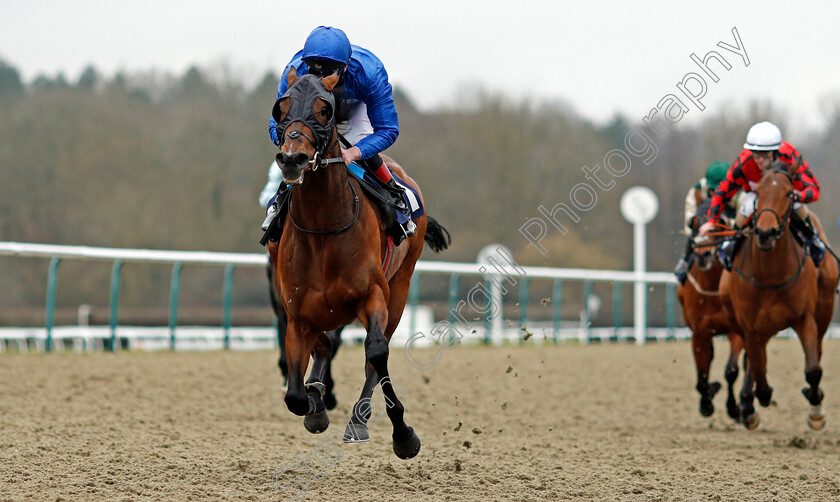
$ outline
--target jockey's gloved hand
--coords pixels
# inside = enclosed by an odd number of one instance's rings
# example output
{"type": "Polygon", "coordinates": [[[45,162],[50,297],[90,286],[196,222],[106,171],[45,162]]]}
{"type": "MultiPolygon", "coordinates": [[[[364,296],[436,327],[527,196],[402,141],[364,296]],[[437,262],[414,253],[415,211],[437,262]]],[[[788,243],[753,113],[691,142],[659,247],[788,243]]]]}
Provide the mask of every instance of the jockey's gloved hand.
{"type": "Polygon", "coordinates": [[[804,199],[803,195],[800,191],[794,190],[793,189],[791,197],[794,202],[800,202],[804,199]]]}

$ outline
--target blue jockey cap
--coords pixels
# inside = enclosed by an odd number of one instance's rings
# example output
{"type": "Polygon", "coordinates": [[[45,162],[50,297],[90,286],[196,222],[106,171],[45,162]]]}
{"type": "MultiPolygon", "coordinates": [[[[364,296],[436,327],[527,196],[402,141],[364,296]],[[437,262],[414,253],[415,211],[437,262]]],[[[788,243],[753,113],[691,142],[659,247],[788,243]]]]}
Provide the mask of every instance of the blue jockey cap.
{"type": "Polygon", "coordinates": [[[310,33],[305,42],[301,59],[325,59],[341,63],[345,65],[349,63],[352,51],[349,40],[344,32],[337,28],[331,27],[319,26],[310,33]]]}

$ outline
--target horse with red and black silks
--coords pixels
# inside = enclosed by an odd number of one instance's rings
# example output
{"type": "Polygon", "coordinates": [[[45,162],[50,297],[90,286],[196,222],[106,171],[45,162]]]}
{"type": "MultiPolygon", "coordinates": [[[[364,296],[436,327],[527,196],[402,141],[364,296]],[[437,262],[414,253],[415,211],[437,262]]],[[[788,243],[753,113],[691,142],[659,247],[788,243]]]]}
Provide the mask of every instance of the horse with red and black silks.
{"type": "MultiPolygon", "coordinates": [[[[820,195],[820,185],[810,169],[808,163],[794,146],[782,140],[781,130],[769,122],[760,122],[750,129],[744,148],[730,167],[725,178],[718,186],[712,198],[708,221],[702,229],[704,233],[713,231],[714,225],[718,223],[726,203],[740,191],[745,191],[739,212],[736,218],[736,228],[740,228],[749,216],[754,212],[756,201],[755,192],[763,173],[773,166],[792,171],[793,190],[791,194],[794,204],[793,216],[791,223],[794,234],[803,246],[807,247],[815,264],[818,268],[826,252],[826,248],[812,219],[806,204],[817,201],[820,195]]],[[[725,242],[720,246],[719,255],[722,263],[727,270],[731,270],[733,257],[744,240],[744,236],[740,234],[736,238],[725,242]]]]}

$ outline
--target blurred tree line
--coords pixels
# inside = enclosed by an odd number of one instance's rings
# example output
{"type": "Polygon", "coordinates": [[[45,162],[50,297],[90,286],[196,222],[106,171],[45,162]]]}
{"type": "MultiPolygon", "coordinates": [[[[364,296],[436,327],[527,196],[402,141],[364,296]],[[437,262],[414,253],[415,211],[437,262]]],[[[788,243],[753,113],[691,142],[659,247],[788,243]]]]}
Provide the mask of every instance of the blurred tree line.
{"type": "MultiPolygon", "coordinates": [[[[256,201],[277,148],[268,140],[268,117],[276,95],[277,74],[267,73],[254,88],[247,89],[230,71],[191,68],[179,77],[153,71],[105,77],[89,66],[76,81],[42,75],[25,84],[16,68],[0,60],[0,241],[156,249],[261,252],[259,227],[264,213],[256,201]]],[[[670,271],[683,246],[682,210],[685,193],[712,160],[734,160],[750,124],[769,119],[786,131],[787,116],[769,103],[755,102],[745,111],[711,110],[699,125],[677,124],[655,139],[660,153],[649,166],[633,158],[633,169],[610,190],[597,190],[598,203],[575,223],[565,219],[566,235],[549,225],[542,256],[518,230],[529,218],[540,216],[536,208],[569,202],[571,187],[586,180],[581,167],[601,165],[605,154],[613,148],[624,149],[624,134],[639,122],[617,114],[608,124],[593,124],[562,102],[515,101],[477,89],[463,90],[459,106],[421,113],[399,87],[394,91],[401,125],[401,136],[389,151],[422,187],[429,212],[453,234],[453,246],[445,255],[423,258],[473,262],[479,249],[494,241],[510,247],[520,265],[629,269],[632,265],[632,228],[618,213],[620,195],[637,183],[652,188],[660,197],[660,212],[648,229],[648,269],[670,271]]],[[[809,161],[825,192],[814,206],[834,242],[840,242],[835,219],[840,209],[831,194],[840,193],[840,174],[834,165],[840,144],[840,99],[825,103],[829,127],[813,137],[789,138],[809,161]]],[[[0,324],[41,322],[45,289],[45,260],[0,258],[0,324]]],[[[165,321],[170,269],[160,266],[127,264],[121,293],[121,322],[130,323],[134,312],[140,323],[153,311],[165,321]]],[[[107,319],[109,264],[64,261],[59,278],[58,305],[71,311],[83,302],[95,305],[94,318],[107,319]]],[[[221,305],[221,268],[193,272],[186,267],[180,302],[199,321],[202,307],[221,305]]],[[[234,303],[265,310],[267,288],[262,270],[238,270],[234,303]]]]}

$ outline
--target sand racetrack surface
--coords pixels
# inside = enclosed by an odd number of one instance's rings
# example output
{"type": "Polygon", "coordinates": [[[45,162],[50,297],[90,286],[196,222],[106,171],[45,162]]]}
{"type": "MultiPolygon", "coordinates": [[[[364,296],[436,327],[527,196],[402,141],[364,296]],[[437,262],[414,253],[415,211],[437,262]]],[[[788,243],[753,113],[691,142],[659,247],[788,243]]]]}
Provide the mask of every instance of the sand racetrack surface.
{"type": "MultiPolygon", "coordinates": [[[[610,500],[840,500],[840,388],[839,341],[826,341],[823,362],[828,425],[824,431],[812,432],[806,425],[808,405],[802,394],[804,358],[798,340],[774,339],[769,346],[769,376],[777,405],[760,409],[762,423],[751,433],[725,416],[725,389],[715,399],[717,410],[711,419],[700,417],[689,343],[675,342],[639,347],[628,345],[478,347],[460,346],[443,352],[437,365],[424,372],[408,364],[401,347],[392,347],[391,372],[402,391],[407,423],[415,428],[424,444],[417,458],[402,461],[393,454],[387,417],[372,426],[370,443],[345,445],[340,441],[345,415],[357,397],[363,378],[363,349],[343,347],[335,362],[339,407],[331,413],[332,425],[324,435],[311,435],[303,428],[302,419],[285,410],[274,352],[149,353],[0,355],[0,500],[117,500],[266,500],[302,499],[315,501],[434,500],[610,500]],[[295,456],[306,461],[291,472],[283,472],[295,456]],[[293,494],[288,483],[307,489],[293,494]],[[284,496],[274,486],[290,488],[284,496]]],[[[727,347],[719,342],[712,374],[721,381],[727,347]]],[[[418,360],[430,360],[432,350],[415,351],[418,360]]]]}

